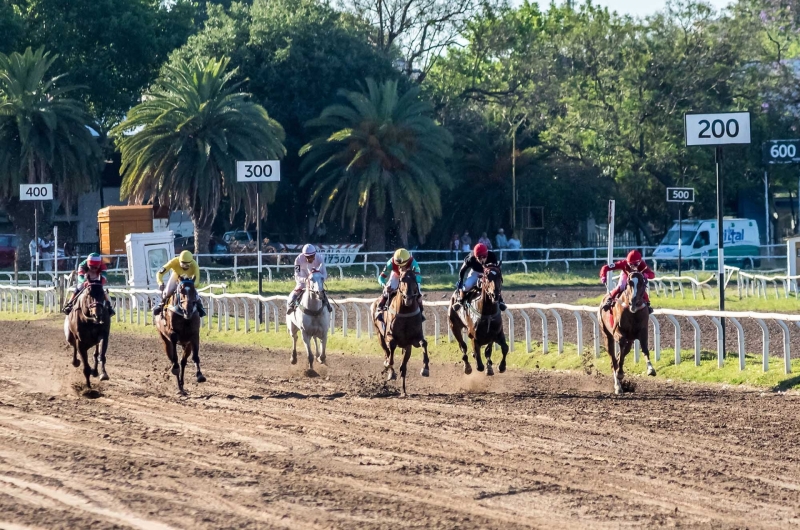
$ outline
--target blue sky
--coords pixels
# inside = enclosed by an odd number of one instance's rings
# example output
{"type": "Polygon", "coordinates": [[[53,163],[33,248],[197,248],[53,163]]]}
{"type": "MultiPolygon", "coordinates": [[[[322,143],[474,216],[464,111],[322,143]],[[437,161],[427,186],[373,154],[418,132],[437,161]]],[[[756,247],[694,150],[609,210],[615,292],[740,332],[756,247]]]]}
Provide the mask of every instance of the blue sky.
{"type": "MultiPolygon", "coordinates": [[[[629,14],[635,16],[646,16],[663,9],[668,0],[594,0],[594,4],[606,6],[611,10],[619,12],[621,14],[629,14]]],[[[718,9],[725,7],[729,4],[731,0],[708,0],[706,1],[718,9]]],[[[582,1],[576,0],[576,5],[582,1]]]]}

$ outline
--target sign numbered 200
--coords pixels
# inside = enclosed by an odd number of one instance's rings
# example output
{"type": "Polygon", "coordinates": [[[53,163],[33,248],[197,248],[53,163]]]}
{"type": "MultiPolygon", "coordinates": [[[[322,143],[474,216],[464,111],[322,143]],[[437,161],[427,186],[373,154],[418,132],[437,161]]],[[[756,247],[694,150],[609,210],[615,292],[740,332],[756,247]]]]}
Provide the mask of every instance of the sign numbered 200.
{"type": "Polygon", "coordinates": [[[280,181],[280,161],[237,161],[237,182],[276,182],[280,181]]]}
{"type": "Polygon", "coordinates": [[[685,114],[685,132],[686,146],[701,145],[751,144],[750,125],[750,112],[738,112],[736,113],[685,114]]]}
{"type": "Polygon", "coordinates": [[[695,192],[694,188],[679,188],[667,188],[667,202],[685,202],[694,203],[694,198],[695,192]]]}
{"type": "Polygon", "coordinates": [[[44,200],[46,201],[53,200],[53,184],[20,184],[20,201],[40,200],[44,200]]]}

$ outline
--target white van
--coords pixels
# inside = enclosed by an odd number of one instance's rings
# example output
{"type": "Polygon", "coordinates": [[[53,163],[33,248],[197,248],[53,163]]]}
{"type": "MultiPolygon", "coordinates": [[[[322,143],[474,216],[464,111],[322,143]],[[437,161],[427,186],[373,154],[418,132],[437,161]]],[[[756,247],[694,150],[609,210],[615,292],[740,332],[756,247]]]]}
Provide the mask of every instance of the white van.
{"type": "MultiPolygon", "coordinates": [[[[749,219],[723,218],[723,239],[726,264],[747,267],[752,265],[759,266],[760,261],[755,258],[760,255],[758,227],[756,221],[749,219]]],[[[702,261],[712,259],[716,263],[717,249],[717,219],[710,220],[688,220],[682,222],[682,259],[691,262],[691,266],[700,268],[702,261]]],[[[678,255],[679,225],[675,222],[653,253],[653,259],[660,261],[659,266],[676,266],[678,255]]]]}

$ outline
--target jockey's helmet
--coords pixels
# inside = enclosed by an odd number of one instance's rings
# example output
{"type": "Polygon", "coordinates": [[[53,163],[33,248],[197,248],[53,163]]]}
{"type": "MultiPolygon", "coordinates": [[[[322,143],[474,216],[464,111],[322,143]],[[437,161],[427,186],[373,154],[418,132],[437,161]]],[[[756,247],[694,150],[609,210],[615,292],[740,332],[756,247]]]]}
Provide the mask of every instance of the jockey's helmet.
{"type": "Polygon", "coordinates": [[[637,250],[631,250],[627,256],[626,260],[628,264],[634,266],[638,267],[641,262],[642,258],[641,253],[637,250]]]}
{"type": "Polygon", "coordinates": [[[476,257],[481,260],[488,258],[488,248],[484,243],[479,243],[474,246],[473,252],[476,257]]]}
{"type": "Polygon", "coordinates": [[[87,265],[91,268],[99,268],[102,264],[102,259],[100,255],[96,253],[90,253],[87,259],[87,265]]]}
{"type": "Polygon", "coordinates": [[[315,259],[317,250],[313,244],[305,244],[302,249],[302,253],[305,257],[309,263],[315,259]]]}
{"type": "Polygon", "coordinates": [[[187,250],[185,250],[180,253],[179,258],[180,266],[184,269],[188,269],[191,265],[194,260],[192,253],[187,250]]]}
{"type": "Polygon", "coordinates": [[[400,248],[395,251],[393,258],[394,262],[399,266],[406,266],[411,259],[411,255],[407,249],[403,248],[400,248]]]}

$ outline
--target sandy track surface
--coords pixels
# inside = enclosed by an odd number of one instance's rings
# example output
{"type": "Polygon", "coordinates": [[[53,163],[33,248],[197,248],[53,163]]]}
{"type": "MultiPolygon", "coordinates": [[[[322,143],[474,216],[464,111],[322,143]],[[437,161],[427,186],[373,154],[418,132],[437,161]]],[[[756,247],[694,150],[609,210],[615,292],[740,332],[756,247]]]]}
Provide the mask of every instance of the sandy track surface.
{"type": "Polygon", "coordinates": [[[510,372],[490,379],[484,375],[462,376],[457,365],[432,363],[431,378],[421,379],[419,353],[411,360],[410,398],[398,398],[395,384],[385,385],[380,378],[381,359],[333,355],[315,378],[289,366],[286,352],[208,344],[200,348],[207,384],[187,382],[188,398],[179,398],[156,338],[114,333],[109,351],[109,382],[96,383],[97,395],[81,392],[79,371],[70,366],[71,353],[63,346],[58,321],[0,322],[4,342],[0,346],[0,528],[348,528],[603,528],[669,526],[709,528],[784,528],[800,526],[800,396],[696,386],[635,378],[636,391],[619,398],[612,395],[610,378],[572,374],[510,372]]]}

